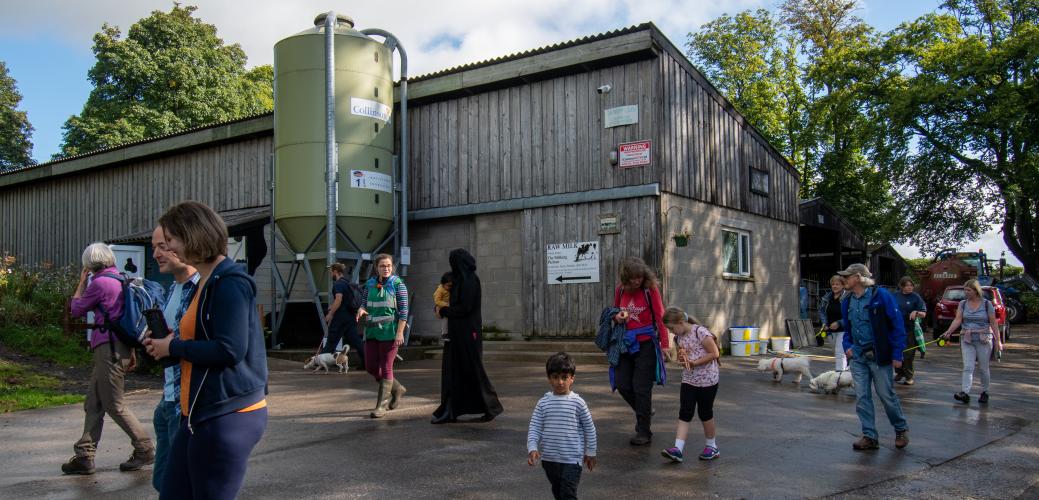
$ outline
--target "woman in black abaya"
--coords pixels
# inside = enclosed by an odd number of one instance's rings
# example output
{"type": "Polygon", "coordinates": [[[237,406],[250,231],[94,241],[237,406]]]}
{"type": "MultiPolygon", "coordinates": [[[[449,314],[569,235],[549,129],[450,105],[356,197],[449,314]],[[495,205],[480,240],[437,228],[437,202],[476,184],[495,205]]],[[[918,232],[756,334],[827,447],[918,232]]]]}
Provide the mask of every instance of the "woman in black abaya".
{"type": "Polygon", "coordinates": [[[503,410],[496,393],[484,369],[482,362],[482,341],[481,288],[479,278],[475,275],[476,267],[475,258],[465,249],[455,249],[448,255],[453,277],[450,306],[437,309],[439,314],[448,319],[448,336],[444,349],[441,386],[441,406],[433,413],[432,424],[454,422],[460,416],[470,414],[482,414],[481,420],[488,421],[500,414],[503,410]]]}

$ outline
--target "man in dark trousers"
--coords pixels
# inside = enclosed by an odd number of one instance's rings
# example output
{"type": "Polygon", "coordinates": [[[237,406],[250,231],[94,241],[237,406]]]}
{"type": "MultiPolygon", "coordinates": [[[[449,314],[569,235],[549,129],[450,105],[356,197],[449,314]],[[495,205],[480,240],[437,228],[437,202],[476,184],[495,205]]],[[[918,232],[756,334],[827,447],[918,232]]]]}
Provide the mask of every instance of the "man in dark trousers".
{"type": "Polygon", "coordinates": [[[330,272],[334,281],[332,292],[332,300],[324,319],[328,325],[328,336],[321,351],[323,353],[330,353],[334,352],[341,339],[347,345],[360,357],[362,368],[364,364],[364,353],[363,342],[357,330],[357,325],[355,317],[357,309],[350,307],[354,301],[354,292],[345,276],[346,266],[338,262],[329,267],[330,272]]]}

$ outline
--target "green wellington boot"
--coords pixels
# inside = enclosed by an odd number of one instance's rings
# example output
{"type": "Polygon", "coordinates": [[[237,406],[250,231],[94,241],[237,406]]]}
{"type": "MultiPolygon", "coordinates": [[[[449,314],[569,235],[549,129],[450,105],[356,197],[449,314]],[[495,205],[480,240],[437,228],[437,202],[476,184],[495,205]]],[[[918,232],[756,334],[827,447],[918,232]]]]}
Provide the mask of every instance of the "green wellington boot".
{"type": "Polygon", "coordinates": [[[383,380],[379,381],[379,386],[377,404],[374,410],[370,414],[370,418],[380,418],[386,414],[391,391],[393,384],[393,380],[383,380]]]}
{"type": "Polygon", "coordinates": [[[406,388],[395,379],[394,378],[390,392],[390,398],[388,406],[388,409],[392,410],[396,409],[399,405],[400,401],[404,395],[407,391],[406,388]]]}

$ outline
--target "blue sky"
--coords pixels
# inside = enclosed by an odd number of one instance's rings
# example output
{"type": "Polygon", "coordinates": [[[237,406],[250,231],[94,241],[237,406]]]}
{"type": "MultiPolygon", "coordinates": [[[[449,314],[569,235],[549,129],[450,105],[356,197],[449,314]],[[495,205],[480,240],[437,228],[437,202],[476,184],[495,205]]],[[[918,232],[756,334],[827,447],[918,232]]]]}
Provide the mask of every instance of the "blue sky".
{"type": "MultiPolygon", "coordinates": [[[[219,35],[228,43],[240,43],[248,55],[250,66],[272,62],[272,45],[279,39],[309,27],[315,14],[337,7],[350,9],[341,13],[353,16],[359,27],[380,27],[395,33],[408,49],[412,76],[636,24],[651,20],[681,47],[687,33],[723,13],[733,13],[750,8],[774,8],[776,1],[756,0],[535,0],[517,1],[485,0],[397,1],[394,9],[381,8],[374,3],[348,5],[316,0],[255,0],[247,3],[228,0],[201,0],[182,2],[199,6],[196,16],[217,26],[219,35]]],[[[63,122],[80,111],[91,89],[86,74],[93,64],[92,37],[105,21],[126,31],[132,23],[156,9],[169,10],[173,2],[162,0],[38,0],[31,2],[5,2],[0,13],[0,60],[5,61],[23,96],[22,106],[35,129],[33,158],[46,162],[60,147],[63,122]]],[[[858,15],[876,29],[884,31],[937,9],[939,0],[862,0],[858,15]]],[[[1004,248],[997,234],[987,234],[975,247],[982,246],[996,253],[1004,248]]],[[[904,255],[917,256],[916,250],[899,246],[904,255]]]]}

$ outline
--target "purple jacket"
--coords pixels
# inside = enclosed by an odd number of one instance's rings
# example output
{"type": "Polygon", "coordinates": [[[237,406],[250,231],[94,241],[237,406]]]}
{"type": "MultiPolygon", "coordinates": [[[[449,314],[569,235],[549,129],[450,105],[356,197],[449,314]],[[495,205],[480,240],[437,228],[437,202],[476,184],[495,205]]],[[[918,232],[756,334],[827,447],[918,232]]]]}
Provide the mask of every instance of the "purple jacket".
{"type": "MultiPolygon", "coordinates": [[[[104,323],[104,317],[98,307],[99,303],[108,313],[113,321],[117,321],[122,315],[123,307],[122,284],[117,280],[99,275],[106,273],[119,274],[117,268],[113,266],[102,270],[95,274],[81,297],[72,299],[71,304],[71,312],[73,316],[83,317],[90,311],[94,311],[94,323],[100,325],[104,323]]],[[[110,341],[110,335],[102,326],[94,329],[90,344],[91,349],[110,341]]]]}

